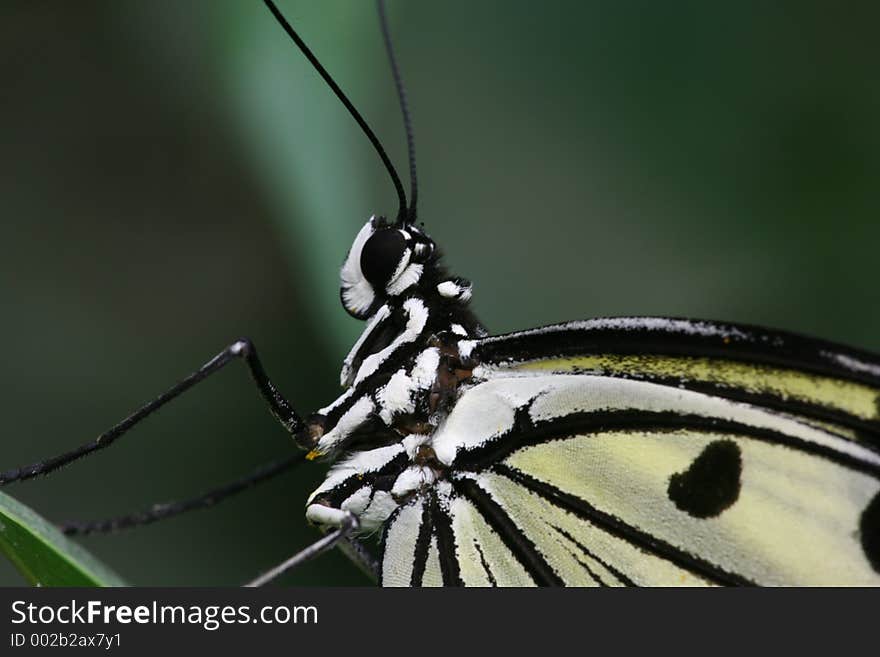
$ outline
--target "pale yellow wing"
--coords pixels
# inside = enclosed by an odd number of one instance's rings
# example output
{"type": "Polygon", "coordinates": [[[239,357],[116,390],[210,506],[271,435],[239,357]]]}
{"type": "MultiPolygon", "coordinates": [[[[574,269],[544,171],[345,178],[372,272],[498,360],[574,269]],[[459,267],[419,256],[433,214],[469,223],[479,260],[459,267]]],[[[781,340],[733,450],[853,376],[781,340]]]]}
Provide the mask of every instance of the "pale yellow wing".
{"type": "Polygon", "coordinates": [[[550,585],[701,585],[705,584],[880,585],[880,454],[877,437],[880,367],[872,356],[786,334],[679,320],[601,320],[483,340],[470,347],[478,383],[465,392],[431,443],[447,474],[444,482],[408,503],[419,507],[407,530],[396,515],[386,529],[383,558],[385,584],[550,585]]]}

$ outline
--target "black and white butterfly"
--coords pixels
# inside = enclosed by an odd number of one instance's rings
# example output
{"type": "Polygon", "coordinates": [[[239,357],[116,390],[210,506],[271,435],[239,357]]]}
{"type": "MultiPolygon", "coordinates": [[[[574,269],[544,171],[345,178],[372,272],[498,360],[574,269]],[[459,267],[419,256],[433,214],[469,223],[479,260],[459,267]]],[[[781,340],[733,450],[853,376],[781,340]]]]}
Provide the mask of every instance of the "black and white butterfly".
{"type": "MultiPolygon", "coordinates": [[[[149,414],[233,360],[244,359],[271,410],[309,458],[333,462],[326,479],[307,501],[306,517],[326,531],[324,539],[257,582],[338,543],[388,585],[463,585],[880,584],[880,357],[787,333],[740,325],[666,318],[608,318],[570,323],[490,337],[470,309],[471,283],[444,270],[436,244],[416,221],[415,169],[410,202],[377,139],[270,1],[266,3],[354,115],[390,170],[402,204],[395,218],[371,217],[356,236],[340,273],[343,308],[367,324],[342,365],[343,395],[311,416],[302,419],[268,378],[250,341],[237,341],[190,377],[97,440],[64,456],[0,476],[2,482],[39,475],[105,446],[149,414]],[[380,552],[375,562],[358,537],[381,534],[380,552]]],[[[91,531],[142,519],[70,528],[91,531]]],[[[302,459],[299,454],[276,467],[286,468],[302,459]]],[[[186,508],[185,504],[156,514],[166,516],[186,508]]]]}

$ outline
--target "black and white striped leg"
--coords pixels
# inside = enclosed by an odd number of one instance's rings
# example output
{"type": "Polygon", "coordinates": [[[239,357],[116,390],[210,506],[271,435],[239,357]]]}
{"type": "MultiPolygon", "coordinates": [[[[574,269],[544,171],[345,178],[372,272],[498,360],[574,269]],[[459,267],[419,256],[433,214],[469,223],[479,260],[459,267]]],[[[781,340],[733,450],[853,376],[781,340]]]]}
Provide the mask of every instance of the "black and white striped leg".
{"type": "Polygon", "coordinates": [[[49,473],[78,459],[109,446],[130,429],[163,406],[221,369],[230,362],[239,358],[244,360],[257,387],[273,415],[291,435],[295,434],[303,428],[302,420],[269,379],[258,357],[253,344],[248,339],[240,339],[232,344],[183,380],[93,440],[61,455],[23,467],[0,473],[0,486],[49,473]]]}
{"type": "Polygon", "coordinates": [[[112,532],[148,524],[194,510],[213,506],[227,498],[244,491],[287,471],[304,460],[304,452],[298,452],[287,458],[263,465],[247,475],[222,486],[208,491],[194,498],[173,502],[153,505],[150,509],[136,513],[95,521],[71,521],[59,524],[59,528],[67,535],[81,535],[112,532]]]}
{"type": "Polygon", "coordinates": [[[347,538],[358,529],[360,524],[357,518],[349,512],[344,512],[340,519],[339,527],[335,529],[317,541],[270,570],[243,586],[248,587],[260,587],[270,582],[289,570],[331,549],[347,538]]]}

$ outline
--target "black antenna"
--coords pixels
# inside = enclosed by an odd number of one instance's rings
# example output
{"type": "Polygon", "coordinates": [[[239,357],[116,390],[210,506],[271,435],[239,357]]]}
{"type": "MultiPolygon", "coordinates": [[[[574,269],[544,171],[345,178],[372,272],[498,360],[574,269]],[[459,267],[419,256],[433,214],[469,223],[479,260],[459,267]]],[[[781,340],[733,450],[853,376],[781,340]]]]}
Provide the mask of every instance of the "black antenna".
{"type": "Polygon", "coordinates": [[[410,204],[406,223],[415,223],[418,191],[414,137],[411,115],[409,109],[406,91],[395,55],[387,18],[384,0],[377,0],[378,10],[381,28],[397,91],[405,129],[407,141],[411,188],[410,195],[410,204]]]}
{"type": "Polygon", "coordinates": [[[399,177],[388,156],[375,134],[370,128],[358,111],[282,14],[272,0],[264,0],[265,4],[278,22],[335,94],[361,128],[379,155],[391,178],[398,196],[399,205],[398,221],[403,221],[407,214],[407,203],[405,191],[399,177]]]}

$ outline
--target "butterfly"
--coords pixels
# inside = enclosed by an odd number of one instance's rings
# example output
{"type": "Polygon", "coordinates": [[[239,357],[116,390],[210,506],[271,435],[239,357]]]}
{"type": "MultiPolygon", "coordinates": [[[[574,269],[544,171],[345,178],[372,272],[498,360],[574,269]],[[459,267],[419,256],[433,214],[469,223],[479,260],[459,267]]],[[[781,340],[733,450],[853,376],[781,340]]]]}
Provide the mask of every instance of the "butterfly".
{"type": "MultiPolygon", "coordinates": [[[[609,318],[573,322],[491,337],[470,309],[471,283],[444,270],[439,248],[416,218],[417,185],[413,157],[409,200],[380,142],[271,1],[270,10],[355,117],[389,170],[401,203],[396,218],[371,217],[357,234],[341,270],[341,301],[346,311],[367,324],[341,366],[342,395],[310,417],[301,417],[268,377],[252,343],[239,340],[177,386],[92,443],[59,458],[1,475],[0,482],[36,476],[109,444],[143,418],[231,362],[244,359],[271,411],[303,450],[304,459],[332,462],[326,479],[307,501],[306,518],[326,531],[324,539],[253,582],[259,584],[337,544],[386,585],[529,585],[880,584],[880,359],[876,355],[783,332],[736,324],[664,318],[609,318]],[[374,558],[357,537],[380,535],[379,557],[374,558]]],[[[246,485],[301,462],[299,454],[241,484],[246,485]]],[[[392,55],[392,69],[401,91],[400,75],[392,55]]],[[[108,523],[104,527],[124,526],[130,519],[108,523]]],[[[408,126],[405,96],[400,99],[408,126]]]]}

